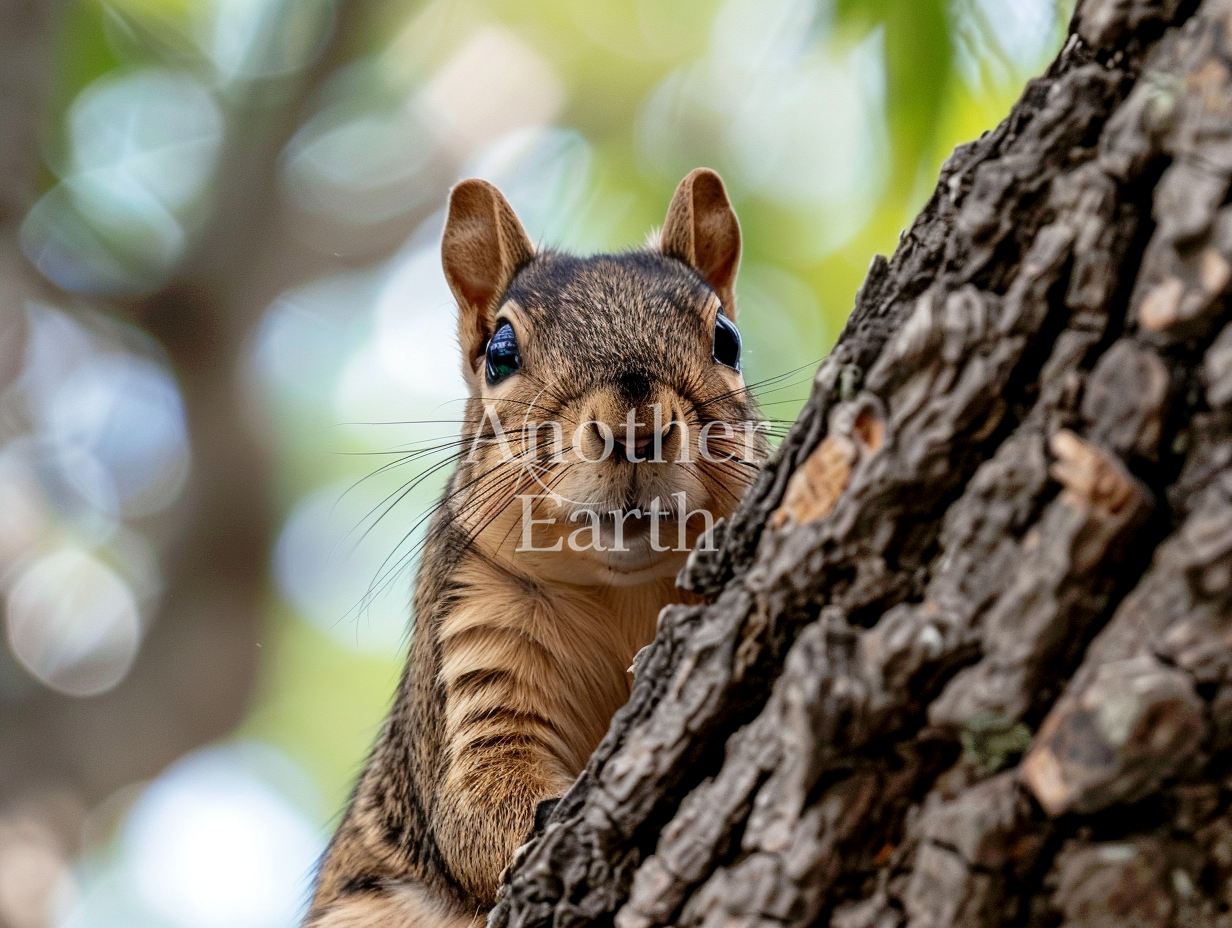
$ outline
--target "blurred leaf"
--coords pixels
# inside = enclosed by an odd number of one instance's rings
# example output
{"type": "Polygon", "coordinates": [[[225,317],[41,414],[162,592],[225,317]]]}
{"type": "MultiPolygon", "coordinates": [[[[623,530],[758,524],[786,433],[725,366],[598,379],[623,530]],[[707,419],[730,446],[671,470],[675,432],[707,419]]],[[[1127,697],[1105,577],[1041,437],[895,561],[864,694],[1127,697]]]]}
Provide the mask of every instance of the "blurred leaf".
{"type": "Polygon", "coordinates": [[[98,77],[118,67],[122,63],[107,40],[104,21],[105,15],[103,5],[97,0],[71,0],[65,7],[54,53],[55,89],[50,106],[51,113],[59,114],[64,112],[78,93],[98,77]]]}
{"type": "Polygon", "coordinates": [[[854,32],[867,32],[885,19],[887,8],[893,5],[893,0],[834,0],[834,14],[836,24],[846,30],[854,32]]]}
{"type": "Polygon", "coordinates": [[[890,125],[894,167],[890,197],[904,197],[914,184],[922,156],[931,147],[945,96],[950,91],[953,66],[947,23],[945,0],[913,0],[889,4],[884,20],[887,111],[890,125]]]}
{"type": "Polygon", "coordinates": [[[209,5],[203,0],[110,0],[111,5],[115,8],[147,21],[159,21],[176,20],[186,24],[195,10],[209,5]]]}

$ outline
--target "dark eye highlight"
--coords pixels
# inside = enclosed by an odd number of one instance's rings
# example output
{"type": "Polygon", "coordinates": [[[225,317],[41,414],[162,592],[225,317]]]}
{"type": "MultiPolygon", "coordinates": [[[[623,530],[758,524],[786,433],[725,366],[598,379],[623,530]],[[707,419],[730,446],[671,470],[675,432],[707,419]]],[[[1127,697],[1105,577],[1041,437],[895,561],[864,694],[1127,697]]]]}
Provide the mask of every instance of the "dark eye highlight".
{"type": "Polygon", "coordinates": [[[716,319],[712,354],[715,361],[738,371],[740,370],[741,340],[739,332],[734,323],[720,312],[716,319]]]}
{"type": "Polygon", "coordinates": [[[504,321],[499,326],[488,342],[486,350],[486,369],[488,385],[495,385],[520,369],[522,363],[516,337],[511,323],[504,321]]]}

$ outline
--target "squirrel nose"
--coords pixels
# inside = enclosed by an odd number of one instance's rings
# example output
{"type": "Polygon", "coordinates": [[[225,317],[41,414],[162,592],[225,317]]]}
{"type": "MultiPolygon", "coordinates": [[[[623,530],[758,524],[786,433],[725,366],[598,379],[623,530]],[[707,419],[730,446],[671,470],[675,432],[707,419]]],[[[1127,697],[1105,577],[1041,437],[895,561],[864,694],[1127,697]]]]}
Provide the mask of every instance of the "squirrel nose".
{"type": "Polygon", "coordinates": [[[631,460],[635,458],[644,460],[647,456],[647,452],[651,451],[656,437],[652,429],[650,432],[639,432],[635,434],[631,454],[627,440],[627,435],[618,431],[613,436],[614,445],[613,452],[616,457],[631,460]]]}
{"type": "Polygon", "coordinates": [[[643,437],[639,436],[635,440],[633,447],[635,456],[642,457],[645,451],[650,447],[653,442],[653,436],[647,436],[643,437]]]}

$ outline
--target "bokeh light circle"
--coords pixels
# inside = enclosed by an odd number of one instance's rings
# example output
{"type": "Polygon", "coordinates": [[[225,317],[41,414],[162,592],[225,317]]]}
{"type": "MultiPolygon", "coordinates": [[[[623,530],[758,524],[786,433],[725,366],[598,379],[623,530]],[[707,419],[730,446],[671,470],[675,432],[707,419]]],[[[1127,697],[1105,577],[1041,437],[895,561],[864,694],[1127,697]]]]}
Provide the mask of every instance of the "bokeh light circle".
{"type": "Polygon", "coordinates": [[[299,809],[266,782],[271,773],[279,781],[298,782],[297,769],[268,769],[291,766],[280,755],[255,743],[204,750],[177,763],[146,789],[125,826],[123,840],[127,869],[143,907],[160,918],[159,923],[184,928],[289,928],[298,922],[313,866],[321,849],[321,837],[299,809]]]}
{"type": "Polygon", "coordinates": [[[87,448],[110,474],[124,515],[137,518],[161,510],[178,496],[188,473],[189,458],[187,431],[179,392],[168,372],[155,362],[111,353],[92,358],[72,372],[56,390],[50,408],[50,432],[58,448],[67,449],[76,446],[87,448]]]}
{"type": "Polygon", "coordinates": [[[64,548],[34,561],[17,578],[7,596],[6,632],[12,653],[33,676],[58,692],[81,697],[97,695],[111,689],[124,678],[137,653],[142,633],[137,603],[127,583],[118,574],[86,551],[74,548],[64,548]]]}
{"type": "Polygon", "coordinates": [[[193,76],[164,68],[145,68],[130,72],[105,75],[86,87],[74,102],[67,117],[69,153],[62,182],[44,195],[25,217],[21,232],[23,250],[45,276],[66,290],[102,295],[134,295],[158,287],[175,268],[189,244],[192,215],[213,179],[223,141],[224,115],[210,91],[193,76]]]}

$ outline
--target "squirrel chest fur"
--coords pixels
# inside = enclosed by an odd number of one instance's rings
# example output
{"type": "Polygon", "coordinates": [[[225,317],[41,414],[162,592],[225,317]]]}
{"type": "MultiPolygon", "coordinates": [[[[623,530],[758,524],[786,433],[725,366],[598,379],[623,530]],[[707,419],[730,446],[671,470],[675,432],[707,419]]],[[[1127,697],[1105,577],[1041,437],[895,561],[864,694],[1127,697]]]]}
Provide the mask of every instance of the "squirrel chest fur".
{"type": "Polygon", "coordinates": [[[580,772],[630,690],[632,657],[652,639],[660,608],[689,599],[673,582],[690,549],[716,519],[729,514],[767,452],[755,406],[741,377],[734,288],[740,252],[739,226],[717,174],[700,168],[681,181],[656,244],[647,250],[584,259],[534,248],[502,194],[484,181],[465,181],[452,191],[441,249],[445,274],[458,304],[462,364],[470,393],[463,428],[466,447],[433,518],[417,576],[410,655],[388,717],[321,867],[306,926],[316,928],[408,928],[478,924],[494,902],[503,870],[532,830],[539,804],[561,797],[580,772]]]}

